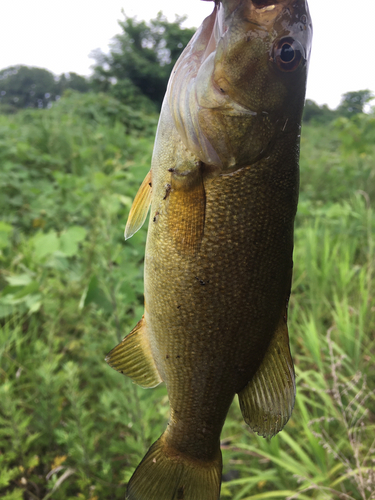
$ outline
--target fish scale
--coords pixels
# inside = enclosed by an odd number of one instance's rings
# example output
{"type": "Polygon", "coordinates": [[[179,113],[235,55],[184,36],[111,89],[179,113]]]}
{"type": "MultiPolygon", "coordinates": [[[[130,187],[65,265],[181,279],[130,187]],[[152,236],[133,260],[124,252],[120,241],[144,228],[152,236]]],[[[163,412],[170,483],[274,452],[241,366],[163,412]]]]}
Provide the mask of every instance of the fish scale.
{"type": "Polygon", "coordinates": [[[293,229],[298,197],[299,172],[298,168],[300,129],[311,40],[311,22],[305,0],[252,1],[248,0],[225,0],[215,3],[214,12],[204,22],[175,65],[161,111],[151,167],[134,201],[125,232],[127,239],[142,225],[151,206],[145,257],[145,314],[134,329],[106,358],[110,365],[145,388],[166,383],[171,413],[166,431],[151,447],[129,482],[126,499],[131,500],[219,500],[221,469],[220,434],[233,397],[237,394],[244,419],[253,431],[263,436],[273,436],[282,429],[290,417],[294,405],[295,389],[293,362],[290,354],[287,324],[287,309],[292,279],[293,229]]]}

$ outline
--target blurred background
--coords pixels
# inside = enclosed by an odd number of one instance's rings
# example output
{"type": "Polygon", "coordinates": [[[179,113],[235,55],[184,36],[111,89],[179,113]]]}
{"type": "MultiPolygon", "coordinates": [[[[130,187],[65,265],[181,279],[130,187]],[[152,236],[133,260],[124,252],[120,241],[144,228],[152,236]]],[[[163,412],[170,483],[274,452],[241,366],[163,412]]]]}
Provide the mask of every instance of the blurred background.
{"type": "MultiPolygon", "coordinates": [[[[163,432],[169,415],[165,387],[143,391],[106,365],[104,357],[134,326],[143,314],[143,259],[147,225],[125,243],[122,235],[133,197],[149,169],[159,110],[173,64],[201,21],[212,9],[212,2],[191,2],[185,6],[143,0],[138,7],[116,0],[104,3],[67,0],[61,5],[41,0],[32,3],[21,0],[2,6],[0,25],[0,332],[0,498],[7,500],[124,499],[125,485],[150,444],[163,432]]],[[[375,140],[374,79],[371,68],[371,25],[375,12],[374,0],[362,0],[359,12],[319,0],[309,0],[314,26],[314,40],[301,141],[301,194],[296,224],[294,281],[289,313],[291,347],[297,374],[297,401],[291,420],[280,434],[270,441],[251,434],[243,422],[237,400],[232,405],[222,436],[224,466],[223,499],[242,500],[270,499],[367,500],[375,499],[375,342],[374,254],[375,140]]]]}

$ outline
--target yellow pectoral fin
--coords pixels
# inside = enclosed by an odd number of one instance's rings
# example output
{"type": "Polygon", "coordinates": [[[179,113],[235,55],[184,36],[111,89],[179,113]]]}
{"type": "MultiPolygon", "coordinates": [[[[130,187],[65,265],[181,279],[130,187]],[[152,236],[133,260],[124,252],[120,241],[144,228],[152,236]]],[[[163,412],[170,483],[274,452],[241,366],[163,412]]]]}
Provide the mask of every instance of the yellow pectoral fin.
{"type": "Polygon", "coordinates": [[[154,361],[147,336],[146,325],[143,317],[129,335],[124,338],[122,342],[109,352],[105,359],[110,366],[121,373],[128,376],[136,383],[142,387],[147,388],[151,388],[159,385],[162,381],[154,361]]]}
{"type": "Polygon", "coordinates": [[[131,208],[125,230],[125,239],[128,239],[132,236],[141,228],[145,221],[151,201],[152,186],[151,181],[151,170],[146,176],[140,187],[134,200],[131,208]]]}
{"type": "Polygon", "coordinates": [[[281,318],[280,322],[260,367],[247,385],[239,394],[239,401],[243,417],[245,421],[253,431],[264,437],[272,437],[282,429],[290,418],[294,406],[295,396],[295,379],[293,362],[290,351],[287,325],[285,319],[281,318]]]}
{"type": "Polygon", "coordinates": [[[203,237],[205,221],[205,205],[206,205],[204,184],[201,170],[198,166],[187,174],[181,173],[176,169],[172,174],[170,194],[167,201],[168,223],[168,229],[170,233],[178,251],[184,253],[194,253],[199,250],[201,242],[203,237]]]}

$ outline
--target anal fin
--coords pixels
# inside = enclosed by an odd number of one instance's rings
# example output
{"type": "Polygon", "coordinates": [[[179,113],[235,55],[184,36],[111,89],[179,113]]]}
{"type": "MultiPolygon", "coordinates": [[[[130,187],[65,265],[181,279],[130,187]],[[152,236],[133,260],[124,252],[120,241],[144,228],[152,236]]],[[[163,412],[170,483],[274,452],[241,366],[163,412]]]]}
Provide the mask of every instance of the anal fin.
{"type": "Polygon", "coordinates": [[[105,359],[110,366],[121,373],[128,376],[137,384],[145,388],[151,388],[159,385],[162,381],[152,356],[150,345],[147,337],[146,324],[143,316],[131,333],[124,338],[122,342],[109,352],[105,359]]]}
{"type": "Polygon", "coordinates": [[[139,189],[133,202],[125,229],[125,239],[128,239],[132,236],[141,228],[145,221],[149,208],[151,201],[152,186],[151,181],[151,171],[149,171],[142,183],[139,189]]]}
{"type": "Polygon", "coordinates": [[[290,353],[288,332],[286,320],[282,317],[264,358],[258,370],[243,390],[239,394],[239,401],[243,417],[245,421],[253,431],[264,437],[271,437],[281,431],[289,419],[293,410],[295,398],[295,380],[293,360],[290,353]]]}

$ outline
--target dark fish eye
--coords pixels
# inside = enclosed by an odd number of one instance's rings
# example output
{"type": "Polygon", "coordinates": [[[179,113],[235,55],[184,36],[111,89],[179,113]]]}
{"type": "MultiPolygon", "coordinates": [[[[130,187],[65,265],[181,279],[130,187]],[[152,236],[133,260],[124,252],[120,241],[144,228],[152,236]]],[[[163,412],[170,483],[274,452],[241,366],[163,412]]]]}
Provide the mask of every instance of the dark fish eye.
{"type": "Polygon", "coordinates": [[[285,37],[275,42],[273,49],[273,59],[279,69],[285,72],[291,72],[296,70],[299,66],[301,62],[305,61],[304,56],[304,51],[300,43],[296,40],[290,37],[285,37]]]}
{"type": "Polygon", "coordinates": [[[292,61],[295,57],[295,51],[292,46],[288,43],[285,43],[282,47],[280,53],[280,58],[283,63],[288,63],[292,61]]]}

